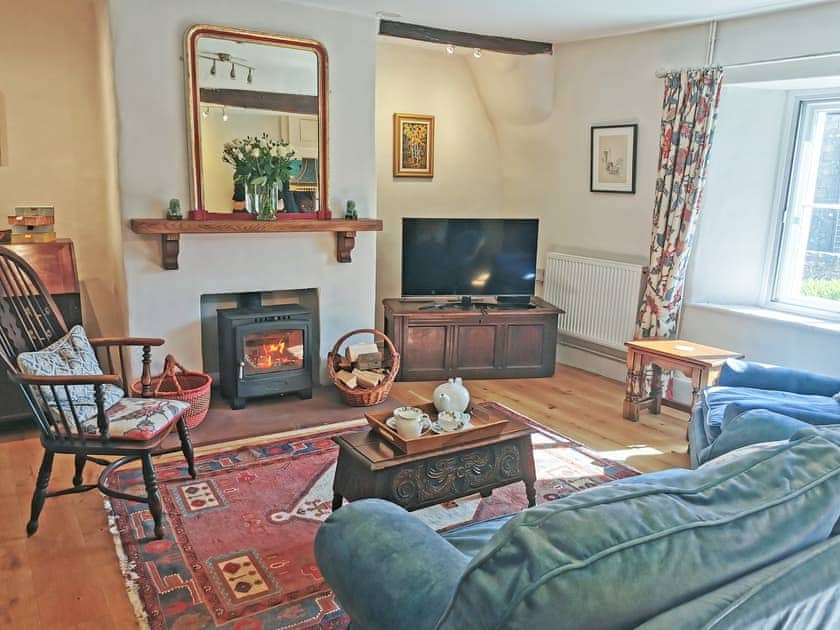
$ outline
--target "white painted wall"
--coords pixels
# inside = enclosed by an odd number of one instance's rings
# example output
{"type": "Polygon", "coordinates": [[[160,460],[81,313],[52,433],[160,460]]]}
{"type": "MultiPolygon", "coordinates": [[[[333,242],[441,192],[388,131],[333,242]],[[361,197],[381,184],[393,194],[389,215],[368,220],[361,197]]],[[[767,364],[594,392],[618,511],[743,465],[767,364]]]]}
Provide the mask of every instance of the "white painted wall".
{"type": "Polygon", "coordinates": [[[401,295],[401,217],[493,216],[512,215],[516,212],[502,206],[502,174],[506,168],[499,151],[494,131],[478,93],[465,57],[459,55],[449,56],[442,51],[380,42],[377,49],[376,124],[376,144],[378,213],[384,222],[384,230],[377,238],[377,321],[382,324],[381,299],[401,295]],[[435,178],[395,178],[392,174],[393,146],[393,114],[398,112],[435,115],[435,178]]]}
{"type": "Polygon", "coordinates": [[[175,354],[185,366],[201,366],[200,301],[201,294],[262,290],[317,288],[319,293],[322,363],[333,342],[347,330],[371,326],[374,322],[375,234],[358,233],[352,264],[338,264],[335,258],[335,236],[326,233],[304,234],[184,235],[181,240],[180,271],[163,271],[159,240],[135,235],[126,226],[131,217],[161,216],[169,197],[181,197],[187,206],[189,183],[182,52],[184,31],[196,23],[210,23],[321,40],[329,53],[330,113],[330,172],[331,208],[343,208],[343,199],[357,199],[362,216],[376,216],[374,109],[376,46],[376,20],[269,0],[246,0],[234,3],[223,0],[144,0],[109,0],[120,131],[119,165],[130,334],[167,337],[166,351],[175,354]]]}
{"type": "Polygon", "coordinates": [[[32,0],[25,3],[3,2],[0,11],[0,153],[0,218],[3,227],[16,206],[42,204],[55,205],[57,236],[74,240],[85,325],[90,335],[119,335],[125,331],[125,299],[123,287],[121,230],[116,192],[115,145],[112,112],[113,102],[112,77],[107,71],[109,52],[103,45],[108,40],[104,0],[82,0],[72,3],[57,3],[47,0],[32,0]]]}
{"type": "MultiPolygon", "coordinates": [[[[504,162],[503,209],[531,213],[541,217],[540,260],[551,250],[587,249],[612,257],[648,258],[658,148],[662,82],[654,74],[658,70],[705,64],[707,27],[702,25],[556,45],[554,109],[545,121],[527,123],[498,113],[516,109],[513,104],[488,106],[504,162]],[[592,124],[639,123],[637,194],[627,195],[589,192],[589,129],[592,124]]],[[[778,134],[761,128],[781,119],[782,99],[777,95],[729,97],[737,92],[728,90],[722,101],[720,124],[712,152],[707,201],[699,225],[696,262],[689,279],[689,293],[697,299],[735,300],[735,288],[755,290],[768,263],[767,222],[775,190],[778,134]],[[749,146],[738,148],[748,131],[756,135],[749,146]]],[[[837,334],[822,330],[790,327],[756,317],[689,307],[684,310],[682,335],[705,344],[731,346],[752,358],[840,374],[840,364],[826,365],[825,347],[840,350],[837,334]]],[[[840,21],[840,3],[836,2],[804,9],[720,23],[716,62],[728,63],[837,49],[836,26],[840,21]]],[[[817,63],[797,63],[730,73],[734,80],[753,80],[838,73],[839,59],[817,63]]],[[[559,360],[614,376],[616,371],[598,361],[583,360],[577,352],[560,352],[559,360]]],[[[507,98],[498,89],[492,98],[507,98]]]]}

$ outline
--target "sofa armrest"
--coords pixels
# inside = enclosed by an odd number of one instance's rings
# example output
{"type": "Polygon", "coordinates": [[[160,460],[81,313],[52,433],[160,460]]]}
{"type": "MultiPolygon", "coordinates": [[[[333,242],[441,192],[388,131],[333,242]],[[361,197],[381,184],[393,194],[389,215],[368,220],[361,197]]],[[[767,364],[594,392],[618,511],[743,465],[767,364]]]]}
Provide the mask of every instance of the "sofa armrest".
{"type": "Polygon", "coordinates": [[[840,379],[807,371],[739,360],[728,359],[722,367],[718,384],[722,386],[741,387],[780,391],[808,395],[832,396],[840,391],[840,379]]]}
{"type": "Polygon", "coordinates": [[[318,566],[342,607],[359,627],[369,630],[432,629],[445,611],[469,559],[420,520],[394,504],[376,499],[352,502],[332,513],[318,531],[315,541],[315,553],[318,566]]]}

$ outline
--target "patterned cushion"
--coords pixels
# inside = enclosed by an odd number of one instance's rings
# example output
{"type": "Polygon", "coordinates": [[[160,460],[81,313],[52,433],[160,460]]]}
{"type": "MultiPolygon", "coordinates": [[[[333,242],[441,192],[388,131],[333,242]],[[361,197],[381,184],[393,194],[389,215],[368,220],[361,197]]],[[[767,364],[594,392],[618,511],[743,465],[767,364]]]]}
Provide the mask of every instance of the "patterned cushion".
{"type": "MultiPolygon", "coordinates": [[[[68,333],[47,347],[39,351],[21,353],[17,358],[18,367],[23,374],[40,376],[99,375],[103,374],[94,350],[90,344],[83,328],[77,324],[68,333]]],[[[74,405],[81,422],[96,415],[96,408],[93,385],[77,385],[68,387],[70,398],[69,402],[64,387],[55,387],[56,396],[49,387],[30,386],[32,391],[37,400],[49,406],[52,414],[56,420],[60,422],[62,409],[69,422],[72,417],[70,402],[74,405]]],[[[104,385],[103,390],[105,409],[111,407],[125,395],[121,388],[111,385],[104,385]]]]}
{"type": "MultiPolygon", "coordinates": [[[[189,409],[190,405],[182,401],[144,398],[122,398],[119,402],[105,411],[109,421],[111,438],[119,439],[143,441],[151,439],[169,427],[189,409]]],[[[82,424],[83,431],[87,435],[95,435],[99,433],[95,415],[82,424]]]]}

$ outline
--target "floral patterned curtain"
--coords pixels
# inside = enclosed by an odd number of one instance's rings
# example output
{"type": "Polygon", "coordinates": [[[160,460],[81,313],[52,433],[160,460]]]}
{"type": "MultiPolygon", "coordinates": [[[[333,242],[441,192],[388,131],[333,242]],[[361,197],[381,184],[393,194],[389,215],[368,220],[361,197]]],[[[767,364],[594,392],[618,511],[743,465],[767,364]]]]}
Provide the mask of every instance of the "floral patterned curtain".
{"type": "Polygon", "coordinates": [[[702,193],[722,84],[722,68],[711,67],[672,73],[665,76],[658,173],[654,207],[649,266],[650,272],[638,316],[636,338],[653,337],[667,338],[675,334],[677,321],[682,303],[686,270],[702,199],[702,193]]]}

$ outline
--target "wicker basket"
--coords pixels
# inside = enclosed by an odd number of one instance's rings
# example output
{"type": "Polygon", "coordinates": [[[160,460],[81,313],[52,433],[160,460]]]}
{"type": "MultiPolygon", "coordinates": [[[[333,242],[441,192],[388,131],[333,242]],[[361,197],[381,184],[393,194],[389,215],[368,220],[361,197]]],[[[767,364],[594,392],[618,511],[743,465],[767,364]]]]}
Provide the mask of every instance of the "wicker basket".
{"type": "Polygon", "coordinates": [[[357,329],[346,334],[337,341],[328,356],[328,372],[347,405],[357,407],[377,405],[387,399],[400,367],[400,356],[390,339],[380,331],[373,329],[357,329]],[[383,339],[385,346],[385,350],[383,358],[383,367],[389,368],[389,372],[377,387],[371,388],[358,387],[354,389],[349,388],[336,377],[341,346],[351,337],[360,334],[371,334],[376,338],[383,339]]]}
{"type": "MultiPolygon", "coordinates": [[[[160,375],[152,377],[153,397],[163,399],[173,399],[189,403],[190,407],[185,416],[185,421],[188,427],[192,428],[198,426],[204,419],[209,409],[212,379],[209,375],[203,373],[187,371],[176,360],[172,355],[166,355],[163,371],[160,375]],[[181,371],[176,374],[175,367],[181,371]]],[[[140,396],[142,387],[139,381],[132,385],[131,389],[135,396],[140,396]]]]}

